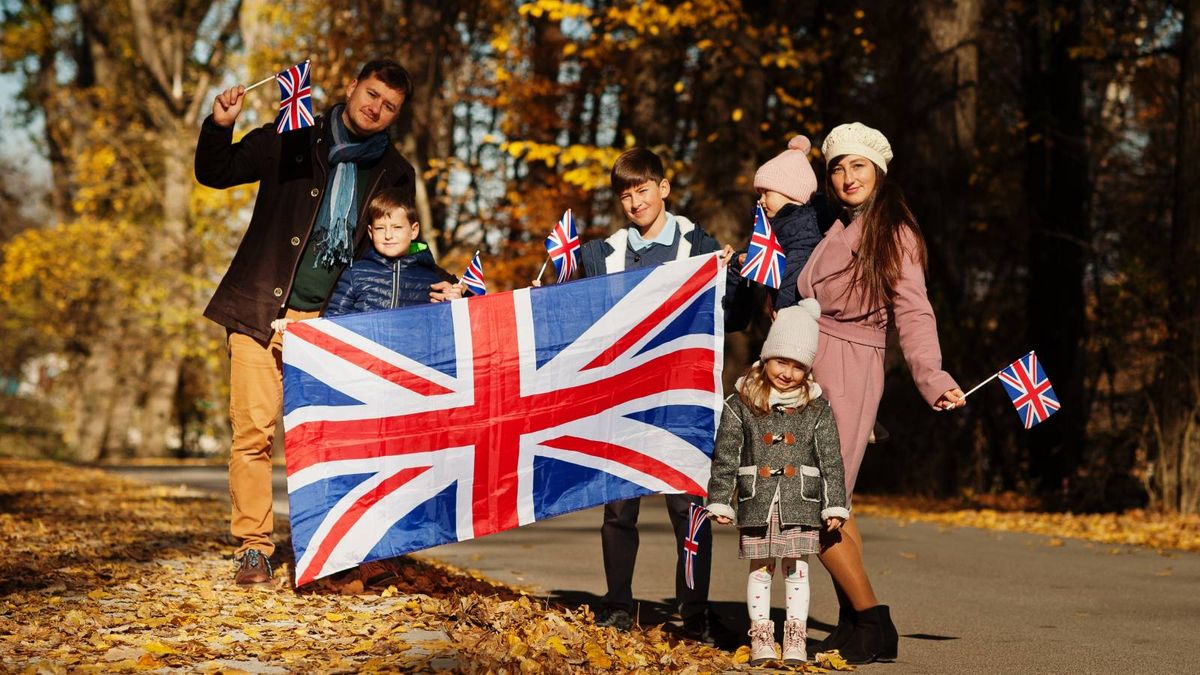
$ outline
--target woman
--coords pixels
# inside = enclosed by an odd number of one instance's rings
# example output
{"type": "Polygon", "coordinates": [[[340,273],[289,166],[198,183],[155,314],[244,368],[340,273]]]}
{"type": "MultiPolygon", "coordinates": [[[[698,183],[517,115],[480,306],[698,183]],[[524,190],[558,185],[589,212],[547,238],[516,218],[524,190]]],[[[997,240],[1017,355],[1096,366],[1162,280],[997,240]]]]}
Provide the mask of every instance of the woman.
{"type": "MultiPolygon", "coordinates": [[[[964,394],[950,375],[942,370],[935,318],[925,290],[926,251],[921,232],[899,189],[887,180],[887,166],[893,156],[890,145],[882,133],[857,122],[833,128],[821,148],[827,162],[827,189],[845,213],[825,234],[799,276],[799,296],[817,299],[822,309],[820,342],[812,373],[829,401],[838,426],[845,471],[847,497],[851,497],[883,391],[884,357],[887,330],[894,324],[904,356],[921,394],[936,410],[950,410],[965,405],[964,394]]],[[[839,532],[825,532],[821,560],[833,578],[840,605],[838,626],[822,645],[822,651],[837,648],[851,664],[896,659],[898,636],[886,606],[878,603],[863,564],[862,539],[853,516],[839,532]]]]}

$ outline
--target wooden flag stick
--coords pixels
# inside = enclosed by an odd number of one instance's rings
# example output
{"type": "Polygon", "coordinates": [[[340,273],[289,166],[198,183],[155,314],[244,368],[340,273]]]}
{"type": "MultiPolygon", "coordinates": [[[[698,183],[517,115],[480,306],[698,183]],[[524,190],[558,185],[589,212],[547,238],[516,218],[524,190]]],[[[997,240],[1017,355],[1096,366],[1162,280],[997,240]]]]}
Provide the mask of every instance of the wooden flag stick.
{"type": "MultiPolygon", "coordinates": [[[[997,377],[1003,370],[1002,368],[1001,371],[998,371],[968,391],[963,395],[963,399],[967,398],[968,396],[976,391],[997,377]]],[[[1024,356],[1028,356],[1028,353],[1019,358],[1024,358],[1024,356]]]]}
{"type": "Polygon", "coordinates": [[[535,280],[540,280],[546,268],[549,261],[549,257],[547,257],[539,271],[539,273],[535,278],[535,280]]]}
{"type": "MultiPolygon", "coordinates": [[[[251,85],[245,88],[245,92],[248,92],[256,88],[276,79],[277,77],[277,73],[276,75],[272,75],[251,85]]],[[[310,59],[306,59],[303,63],[310,63],[310,59]]]]}
{"type": "Polygon", "coordinates": [[[266,78],[247,87],[246,86],[245,92],[249,92],[256,88],[276,79],[276,75],[272,75],[266,78]]]}
{"type": "Polygon", "coordinates": [[[967,398],[970,394],[975,392],[977,390],[997,377],[1001,371],[998,371],[992,375],[988,378],[971,389],[963,395],[963,399],[967,398]]]}

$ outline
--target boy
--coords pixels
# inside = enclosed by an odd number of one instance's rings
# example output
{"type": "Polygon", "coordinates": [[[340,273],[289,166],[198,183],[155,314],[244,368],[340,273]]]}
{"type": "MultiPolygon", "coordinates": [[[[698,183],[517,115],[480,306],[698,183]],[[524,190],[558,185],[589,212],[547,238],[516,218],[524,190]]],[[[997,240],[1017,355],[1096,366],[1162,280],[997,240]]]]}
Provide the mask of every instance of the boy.
{"type": "MultiPolygon", "coordinates": [[[[456,277],[437,265],[427,245],[419,241],[420,223],[414,220],[415,210],[412,200],[399,190],[387,189],[377,193],[366,206],[367,235],[372,245],[343,270],[322,315],[328,317],[388,309],[461,298],[462,288],[456,277]]],[[[276,320],[271,326],[281,332],[292,321],[285,318],[276,320]]]]}
{"type": "Polygon", "coordinates": [[[368,233],[372,246],[350,266],[345,269],[338,281],[325,311],[326,317],[462,298],[462,290],[457,278],[437,265],[427,245],[418,241],[420,225],[415,219],[415,205],[399,190],[385,190],[378,193],[367,206],[368,233]],[[450,286],[436,295],[431,286],[443,281],[449,282],[450,286]]]}
{"type": "MultiPolygon", "coordinates": [[[[690,220],[667,211],[664,203],[671,191],[661,159],[647,148],[634,148],[623,153],[614,163],[611,173],[611,184],[629,224],[606,239],[586,242],[581,249],[582,276],[587,277],[645,267],[722,250],[718,242],[690,220]]],[[[637,529],[640,498],[613,501],[606,505],[601,533],[607,591],[599,624],[627,631],[631,626],[633,609],[632,580],[639,540],[637,529]]],[[[690,503],[701,503],[698,498],[681,494],[667,494],[666,501],[677,542],[676,594],[685,634],[697,640],[710,641],[708,598],[711,557],[711,531],[707,528],[701,529],[699,549],[694,568],[694,589],[688,589],[684,581],[683,543],[686,533],[690,503]]],[[[730,290],[744,288],[739,276],[729,271],[730,290]]],[[[723,262],[728,262],[733,248],[726,246],[723,250],[723,262]]],[[[726,305],[733,296],[727,290],[726,305]]]]}

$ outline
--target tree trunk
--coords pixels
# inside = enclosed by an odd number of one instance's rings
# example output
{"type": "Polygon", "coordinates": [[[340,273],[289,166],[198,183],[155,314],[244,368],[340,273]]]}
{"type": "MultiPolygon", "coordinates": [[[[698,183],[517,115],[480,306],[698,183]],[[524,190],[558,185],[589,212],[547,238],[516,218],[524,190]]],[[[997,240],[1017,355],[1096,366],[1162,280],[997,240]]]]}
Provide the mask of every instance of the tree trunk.
{"type": "Polygon", "coordinates": [[[176,418],[174,411],[176,389],[178,385],[181,361],[178,355],[178,349],[172,346],[163,353],[152,353],[149,359],[145,383],[145,398],[138,421],[139,434],[135,437],[135,455],[142,457],[161,457],[168,454],[168,438],[177,435],[174,425],[176,418]]]}
{"type": "Polygon", "coordinates": [[[933,245],[929,247],[932,276],[943,280],[938,289],[949,295],[952,305],[957,306],[961,300],[960,283],[963,237],[968,231],[972,198],[971,180],[976,146],[976,111],[979,53],[977,42],[982,14],[982,3],[978,0],[948,0],[921,4],[918,17],[924,33],[918,58],[909,61],[911,71],[905,81],[922,83],[916,92],[906,93],[910,118],[902,128],[913,132],[899,134],[899,142],[911,160],[904,181],[920,224],[933,245]]]}
{"type": "MultiPolygon", "coordinates": [[[[103,455],[109,433],[114,394],[118,384],[118,369],[121,356],[115,332],[104,329],[100,338],[90,345],[90,351],[72,371],[72,391],[67,397],[69,416],[62,438],[74,459],[84,462],[92,462],[100,459],[103,455]]],[[[103,328],[114,328],[110,325],[103,328]]]]}
{"type": "Polygon", "coordinates": [[[137,434],[129,433],[134,427],[134,420],[141,394],[140,379],[130,366],[135,360],[131,355],[123,350],[121,355],[122,367],[110,366],[112,372],[100,376],[112,382],[102,457],[109,458],[129,456],[137,434]]]}
{"type": "Polygon", "coordinates": [[[1090,235],[1087,216],[1088,176],[1083,99],[1083,75],[1080,62],[1069,54],[1071,49],[1081,44],[1083,3],[1058,0],[1031,2],[1024,18],[1027,28],[1023,46],[1023,84],[1027,127],[1025,184],[1029,227],[1029,281],[1027,307],[1031,343],[1063,406],[1054,419],[1030,432],[1031,472],[1050,504],[1063,504],[1073,490],[1069,482],[1082,461],[1088,414],[1083,394],[1084,371],[1080,353],[1085,331],[1084,279],[1090,235]]]}
{"type": "Polygon", "coordinates": [[[1152,403],[1151,423],[1157,448],[1153,476],[1153,497],[1157,506],[1187,514],[1200,513],[1200,322],[1200,224],[1200,132],[1200,0],[1188,0],[1183,4],[1184,18],[1179,51],[1180,62],[1179,107],[1175,177],[1175,201],[1165,275],[1167,279],[1170,315],[1167,319],[1168,336],[1160,370],[1157,401],[1152,403]]]}
{"type": "MultiPolygon", "coordinates": [[[[183,271],[188,261],[195,258],[187,252],[193,246],[188,236],[189,198],[193,183],[189,149],[192,143],[190,129],[181,121],[160,131],[163,159],[161,228],[150,248],[152,254],[165,268],[164,277],[169,287],[166,294],[176,311],[183,311],[191,315],[199,314],[198,300],[188,289],[183,279],[183,271]]],[[[181,343],[186,338],[175,326],[170,311],[164,311],[157,317],[144,348],[147,355],[142,404],[137,421],[139,433],[134,437],[134,454],[138,456],[162,456],[166,454],[168,436],[172,433],[173,410],[183,351],[181,343]]]]}
{"type": "MultiPolygon", "coordinates": [[[[877,20],[919,27],[897,35],[895,43],[880,48],[908,57],[887,59],[895,66],[880,79],[888,83],[890,106],[896,117],[882,120],[895,148],[897,171],[893,174],[903,188],[927,244],[929,294],[937,315],[945,369],[952,373],[966,374],[958,358],[974,340],[963,314],[972,310],[964,305],[964,282],[974,261],[968,256],[967,241],[972,232],[973,206],[983,201],[970,180],[976,167],[979,38],[984,4],[979,0],[938,0],[890,7],[877,20]]],[[[974,477],[988,474],[983,469],[991,452],[1003,452],[967,429],[970,420],[961,416],[953,419],[925,415],[927,404],[908,386],[888,396],[880,414],[890,419],[906,419],[892,442],[898,470],[906,457],[909,464],[923,467],[911,477],[920,490],[940,489],[964,475],[974,477]],[[929,444],[930,433],[942,441],[929,444]],[[963,452],[974,444],[974,452],[963,452]]],[[[985,491],[992,486],[976,482],[973,488],[985,491]]]]}

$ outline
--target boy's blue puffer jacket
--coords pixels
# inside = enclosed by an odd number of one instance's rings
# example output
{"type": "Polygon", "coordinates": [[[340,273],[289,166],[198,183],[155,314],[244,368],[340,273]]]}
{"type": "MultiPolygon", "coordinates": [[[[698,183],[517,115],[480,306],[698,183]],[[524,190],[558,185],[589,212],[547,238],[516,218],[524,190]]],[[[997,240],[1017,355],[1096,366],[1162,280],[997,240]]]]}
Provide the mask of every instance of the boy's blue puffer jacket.
{"type": "Polygon", "coordinates": [[[797,304],[800,299],[797,292],[797,281],[802,270],[816,245],[821,241],[823,235],[819,227],[817,211],[811,203],[806,205],[789,204],[780,209],[771,221],[771,226],[780,245],[784,249],[786,260],[783,280],[775,298],[774,307],[776,311],[797,304]]]}
{"type": "Polygon", "coordinates": [[[455,277],[438,266],[428,248],[423,245],[419,251],[397,258],[385,258],[373,248],[368,248],[362,256],[343,270],[324,313],[325,317],[429,303],[430,285],[440,281],[459,282],[455,277]]]}

